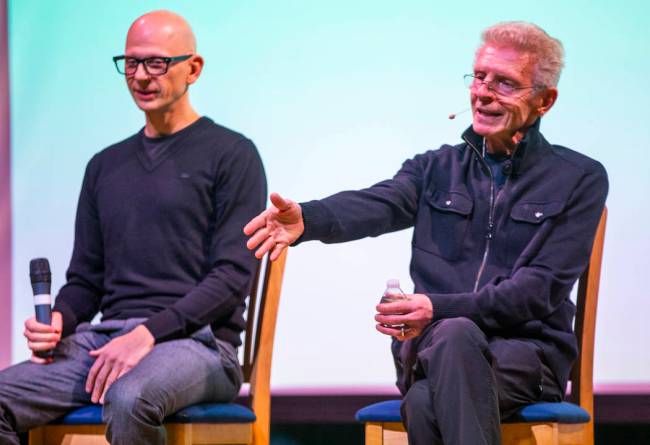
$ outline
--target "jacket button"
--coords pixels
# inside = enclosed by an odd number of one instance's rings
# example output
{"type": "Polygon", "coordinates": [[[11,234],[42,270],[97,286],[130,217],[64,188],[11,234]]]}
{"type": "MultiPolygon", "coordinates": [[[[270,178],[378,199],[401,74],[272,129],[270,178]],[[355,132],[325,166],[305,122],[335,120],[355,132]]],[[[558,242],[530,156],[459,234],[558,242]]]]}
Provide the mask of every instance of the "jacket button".
{"type": "Polygon", "coordinates": [[[509,176],[512,172],[513,168],[512,161],[508,160],[503,165],[501,171],[504,176],[509,176]]]}

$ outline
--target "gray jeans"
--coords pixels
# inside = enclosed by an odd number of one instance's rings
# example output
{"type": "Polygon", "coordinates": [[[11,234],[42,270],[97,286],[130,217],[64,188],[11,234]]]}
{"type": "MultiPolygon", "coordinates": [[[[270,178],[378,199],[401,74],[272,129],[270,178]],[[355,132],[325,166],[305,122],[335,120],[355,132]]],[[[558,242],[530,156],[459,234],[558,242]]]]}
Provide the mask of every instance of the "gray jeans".
{"type": "MultiPolygon", "coordinates": [[[[187,338],[159,343],[132,369],[113,383],[106,395],[102,418],[107,424],[107,439],[112,445],[129,444],[164,444],[166,439],[163,418],[191,404],[202,402],[227,402],[235,398],[241,385],[242,378],[235,347],[214,337],[208,325],[187,338]]],[[[90,395],[84,391],[85,380],[94,360],[87,352],[101,347],[112,339],[128,332],[141,323],[142,319],[110,320],[96,325],[85,323],[77,328],[76,333],[65,338],[56,346],[53,363],[42,365],[26,361],[0,371],[0,444],[19,444],[17,434],[52,421],[70,410],[90,403],[90,395]]]]}

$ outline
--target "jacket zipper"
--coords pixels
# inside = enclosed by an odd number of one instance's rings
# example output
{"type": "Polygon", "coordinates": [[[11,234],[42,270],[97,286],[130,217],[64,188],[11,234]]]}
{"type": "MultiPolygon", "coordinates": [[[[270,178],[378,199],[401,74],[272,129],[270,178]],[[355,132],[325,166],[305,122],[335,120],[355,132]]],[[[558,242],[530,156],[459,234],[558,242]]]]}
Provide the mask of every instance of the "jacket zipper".
{"type": "Polygon", "coordinates": [[[484,159],[482,154],[467,138],[463,137],[465,141],[474,151],[476,155],[480,160],[487,171],[490,179],[490,197],[488,218],[488,222],[485,247],[481,263],[476,276],[473,292],[477,292],[480,280],[486,265],[490,248],[490,244],[493,236],[492,232],[494,225],[493,217],[494,217],[495,198],[494,187],[494,178],[491,170],[484,159]]]}
{"type": "MultiPolygon", "coordinates": [[[[479,284],[487,262],[491,241],[493,237],[494,219],[494,213],[496,202],[510,180],[510,175],[508,175],[504,184],[495,197],[494,188],[494,178],[492,172],[487,163],[484,159],[482,153],[463,135],[463,140],[471,147],[486,169],[490,178],[490,203],[488,217],[488,231],[486,235],[486,241],[485,248],[481,264],[478,270],[474,286],[473,292],[477,292],[479,284]]],[[[518,144],[511,155],[513,159],[518,147],[518,144]]]]}

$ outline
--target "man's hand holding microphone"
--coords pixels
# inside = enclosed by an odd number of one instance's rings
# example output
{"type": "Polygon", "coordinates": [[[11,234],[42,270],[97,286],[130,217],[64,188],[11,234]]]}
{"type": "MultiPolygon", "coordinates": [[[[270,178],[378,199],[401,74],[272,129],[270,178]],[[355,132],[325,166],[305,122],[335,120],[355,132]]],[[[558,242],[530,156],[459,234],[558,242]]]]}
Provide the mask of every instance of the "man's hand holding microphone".
{"type": "Polygon", "coordinates": [[[35,316],[30,318],[25,322],[25,329],[23,334],[27,340],[29,349],[33,352],[30,359],[32,362],[44,364],[52,361],[51,351],[53,350],[61,339],[62,329],[62,317],[60,312],[56,311],[51,313],[51,325],[38,322],[35,316]]]}
{"type": "Polygon", "coordinates": [[[51,275],[49,261],[45,258],[38,258],[30,261],[30,279],[34,296],[35,316],[28,319],[25,323],[24,335],[27,340],[29,348],[32,352],[31,361],[44,364],[52,361],[52,351],[61,339],[62,329],[62,316],[60,312],[51,312],[51,275]]]}

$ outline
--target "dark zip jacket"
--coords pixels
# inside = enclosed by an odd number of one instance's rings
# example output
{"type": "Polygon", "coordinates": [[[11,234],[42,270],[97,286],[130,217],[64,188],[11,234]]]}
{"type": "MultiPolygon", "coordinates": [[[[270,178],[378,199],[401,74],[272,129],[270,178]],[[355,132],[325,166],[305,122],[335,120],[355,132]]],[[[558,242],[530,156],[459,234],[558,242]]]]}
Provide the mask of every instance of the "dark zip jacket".
{"type": "MultiPolygon", "coordinates": [[[[487,335],[530,340],[542,349],[545,362],[553,371],[561,387],[565,388],[570,370],[578,352],[572,325],[576,307],[570,299],[571,289],[587,264],[595,232],[605,201],[608,189],[607,174],[600,163],[565,147],[551,144],[539,133],[539,119],[527,132],[504,169],[509,178],[498,193],[490,170],[482,156],[482,138],[470,128],[463,133],[463,143],[426,152],[406,161],[394,177],[363,190],[342,192],[321,200],[301,204],[305,223],[305,231],[299,242],[317,239],[327,243],[343,242],[414,227],[410,273],[415,286],[414,292],[428,295],[433,304],[433,321],[447,318],[466,317],[478,325],[487,335]]],[[[408,349],[408,342],[394,342],[393,349],[398,367],[398,386],[404,393],[409,385],[410,373],[402,373],[399,366],[404,360],[403,348],[408,349]]]]}

